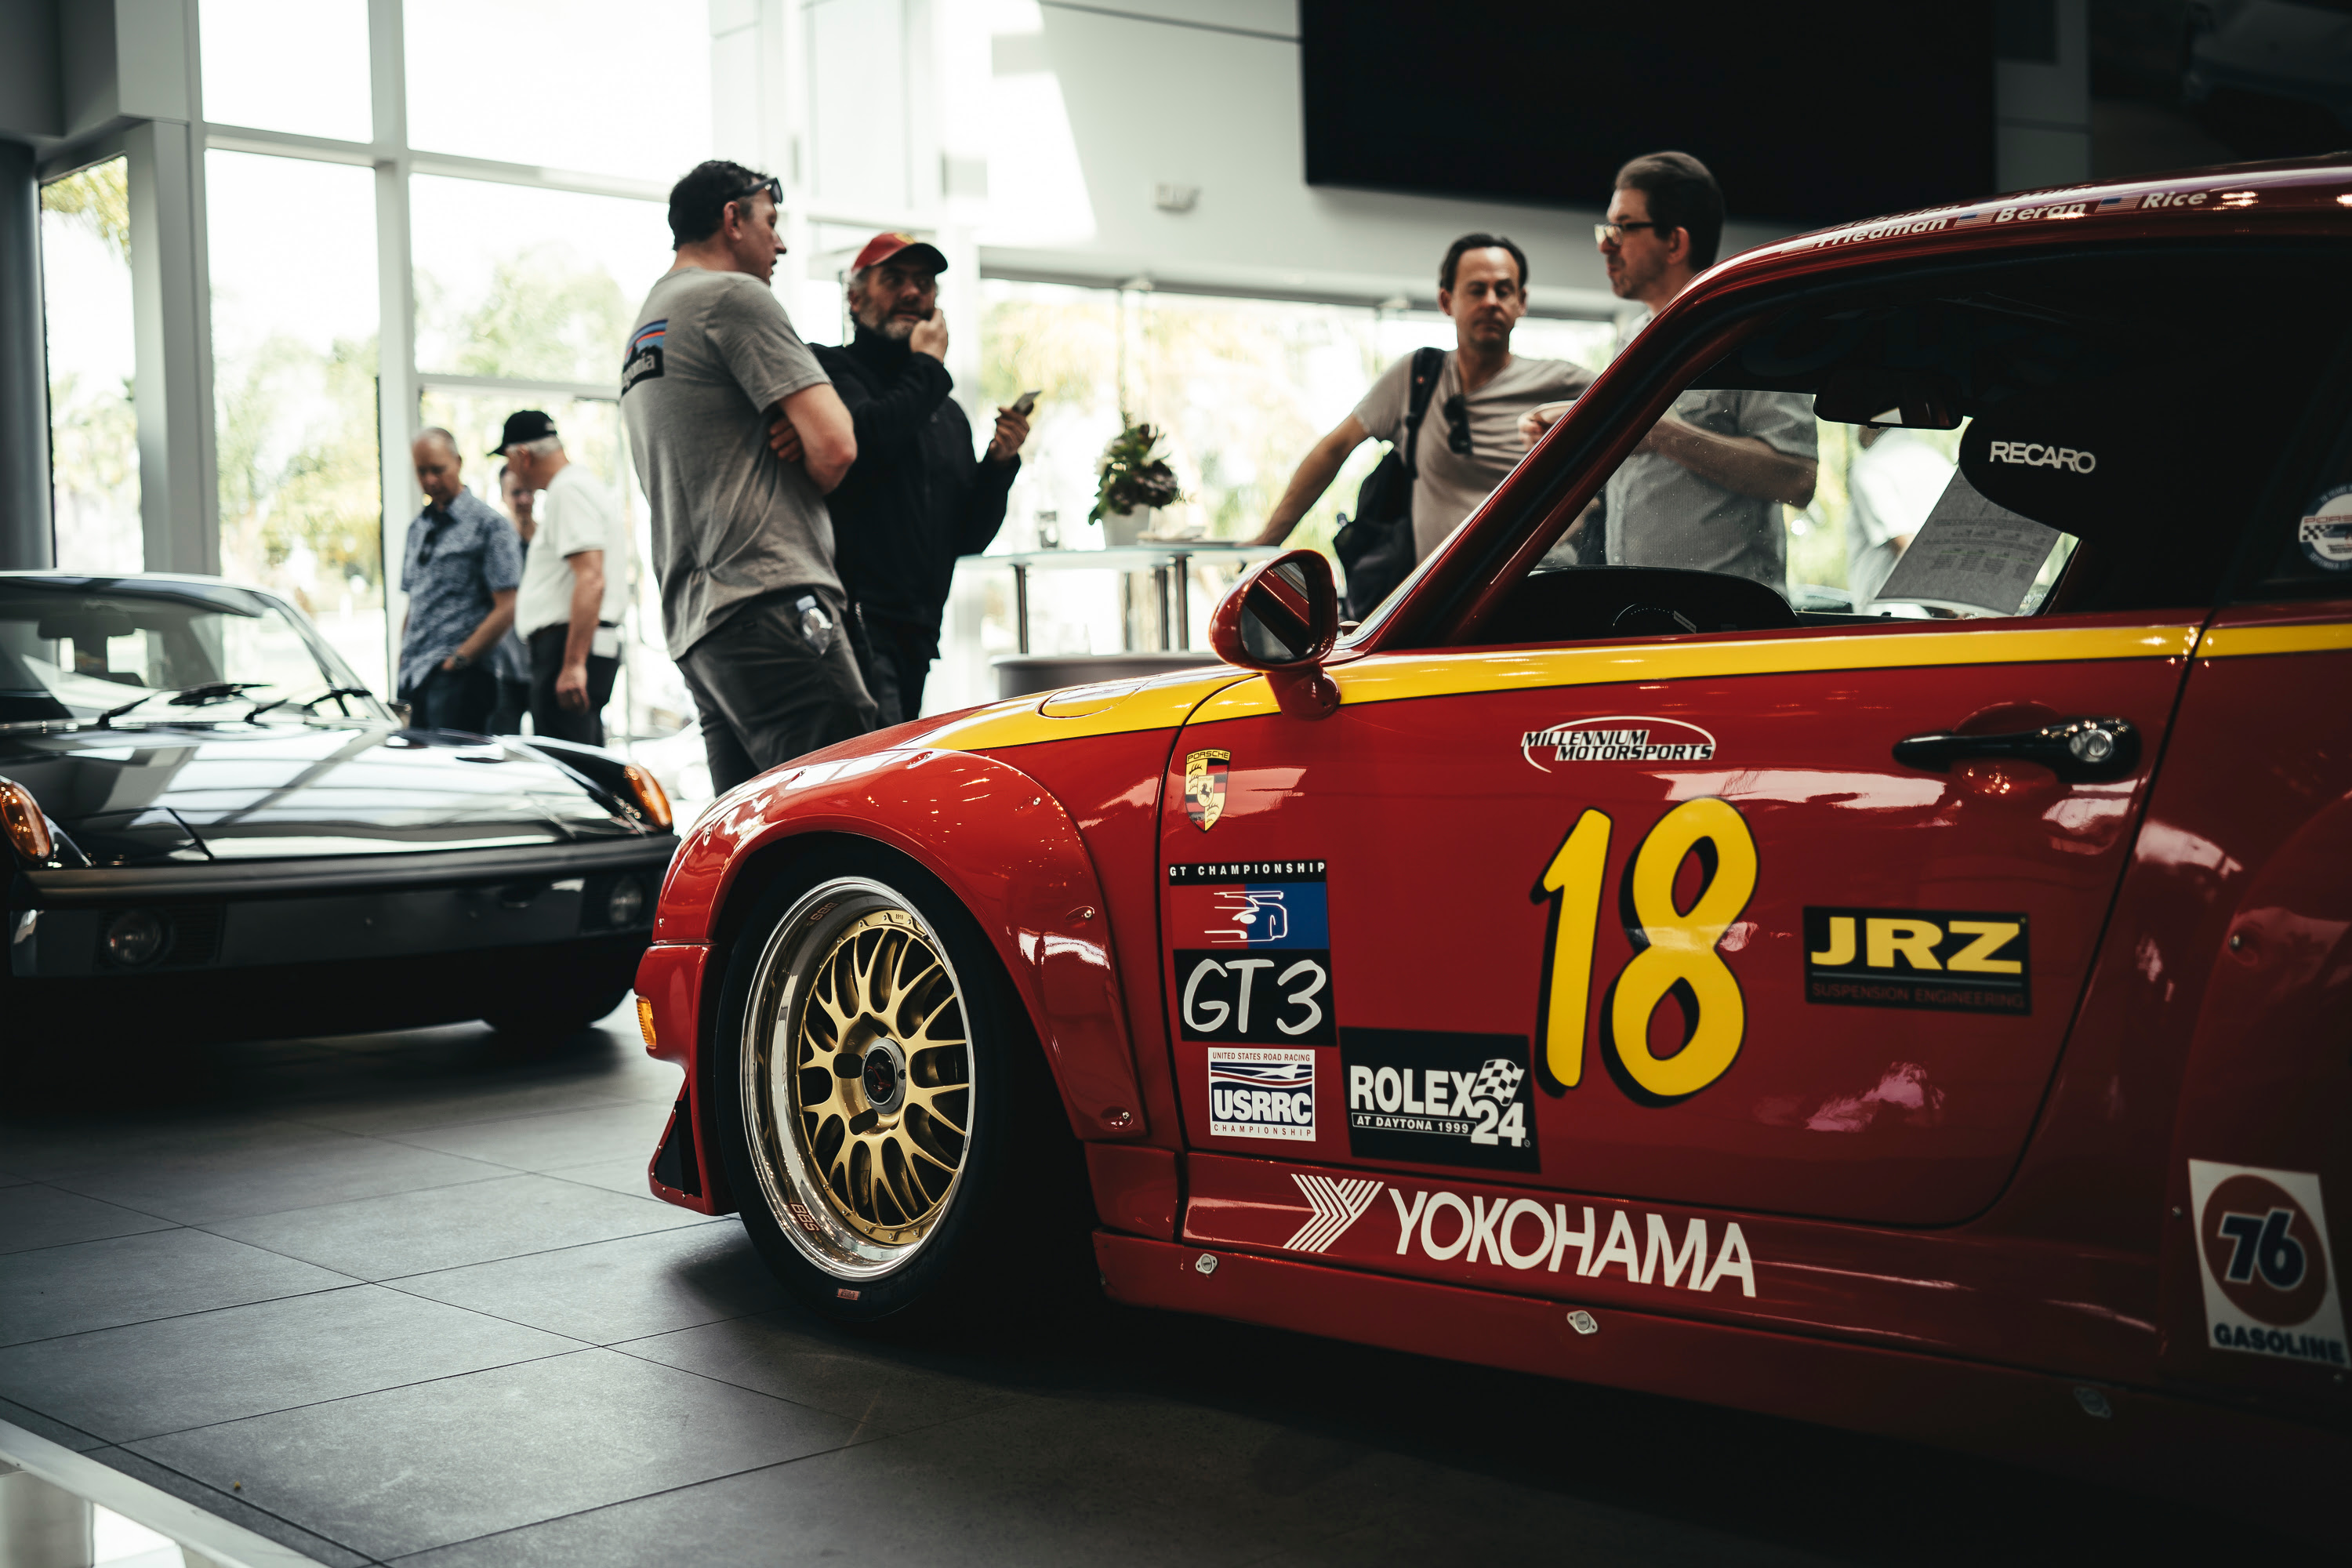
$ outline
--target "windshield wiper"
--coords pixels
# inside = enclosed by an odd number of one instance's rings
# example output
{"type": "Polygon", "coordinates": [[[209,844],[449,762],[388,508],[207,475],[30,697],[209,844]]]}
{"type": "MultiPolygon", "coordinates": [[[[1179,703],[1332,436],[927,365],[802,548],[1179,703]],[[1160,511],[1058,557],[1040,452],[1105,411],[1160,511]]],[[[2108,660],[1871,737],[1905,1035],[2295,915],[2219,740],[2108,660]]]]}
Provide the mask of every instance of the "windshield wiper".
{"type": "MultiPolygon", "coordinates": [[[[231,699],[247,690],[259,688],[272,683],[257,681],[236,682],[223,681],[204,683],[177,690],[172,700],[173,705],[192,707],[231,699]]],[[[101,713],[96,721],[95,728],[110,728],[111,721],[174,689],[155,689],[129,702],[101,713]]]]}
{"type": "Polygon", "coordinates": [[[313,713],[317,705],[331,699],[347,696],[373,697],[372,690],[366,688],[340,686],[331,688],[308,700],[299,700],[288,697],[257,704],[245,714],[241,721],[250,723],[259,715],[279,707],[293,704],[307,713],[313,713]]]}
{"type": "Polygon", "coordinates": [[[337,686],[298,704],[307,712],[314,710],[317,704],[331,699],[351,696],[373,698],[373,692],[369,688],[351,686],[337,686]]]}

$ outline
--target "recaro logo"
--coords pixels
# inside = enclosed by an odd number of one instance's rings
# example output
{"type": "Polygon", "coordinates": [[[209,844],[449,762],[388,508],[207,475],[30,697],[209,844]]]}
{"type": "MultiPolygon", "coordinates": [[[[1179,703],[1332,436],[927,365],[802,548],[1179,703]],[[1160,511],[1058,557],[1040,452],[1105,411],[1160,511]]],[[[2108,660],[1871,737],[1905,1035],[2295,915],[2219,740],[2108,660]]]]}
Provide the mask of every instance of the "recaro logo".
{"type": "Polygon", "coordinates": [[[1988,445],[1988,457],[1990,461],[2014,465],[2058,468],[2086,475],[2095,471],[2098,459],[2089,451],[2036,443],[1993,441],[1988,445]]]}

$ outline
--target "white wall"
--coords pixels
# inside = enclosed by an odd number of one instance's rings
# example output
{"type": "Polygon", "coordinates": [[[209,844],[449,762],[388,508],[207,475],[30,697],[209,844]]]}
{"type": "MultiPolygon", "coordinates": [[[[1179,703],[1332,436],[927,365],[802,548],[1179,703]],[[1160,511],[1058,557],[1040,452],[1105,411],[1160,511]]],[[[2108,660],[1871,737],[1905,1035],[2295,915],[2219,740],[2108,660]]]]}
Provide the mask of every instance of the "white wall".
{"type": "MultiPolygon", "coordinates": [[[[1434,300],[1436,265],[1452,238],[1474,228],[1507,233],[1529,252],[1533,300],[1542,311],[1607,316],[1614,310],[1590,233],[1607,193],[1583,211],[1317,187],[1306,184],[1297,22],[1291,0],[1134,0],[1106,6],[997,0],[986,6],[991,28],[990,212],[978,235],[985,268],[1023,275],[1149,276],[1160,282],[1377,300],[1401,292],[1420,302],[1434,300]],[[1158,210],[1154,189],[1164,183],[1199,187],[1198,204],[1186,214],[1158,210]]],[[[1726,253],[1777,237],[1782,230],[1738,225],[1726,237],[1726,253]]]]}

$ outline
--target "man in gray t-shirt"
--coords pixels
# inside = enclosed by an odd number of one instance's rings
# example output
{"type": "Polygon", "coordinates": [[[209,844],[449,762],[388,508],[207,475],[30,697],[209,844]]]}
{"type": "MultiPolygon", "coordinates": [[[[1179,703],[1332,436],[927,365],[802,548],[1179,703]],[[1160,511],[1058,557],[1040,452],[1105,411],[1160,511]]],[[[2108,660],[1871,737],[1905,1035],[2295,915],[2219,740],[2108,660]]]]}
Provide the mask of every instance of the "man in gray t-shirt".
{"type": "MultiPolygon", "coordinates": [[[[1512,356],[1476,389],[1465,392],[1463,357],[1458,350],[1446,354],[1414,451],[1415,478],[1412,504],[1416,559],[1426,558],[1506,479],[1529,448],[1517,429],[1523,414],[1539,404],[1575,397],[1595,378],[1574,362],[1512,356]]],[[[1383,373],[1352,414],[1371,439],[1394,443],[1403,438],[1408,417],[1412,359],[1408,354],[1383,373]]]]}
{"type": "Polygon", "coordinates": [[[715,788],[720,792],[790,758],[870,730],[877,713],[851,650],[825,500],[856,458],[851,416],[768,285],[777,254],[775,181],[733,163],[717,160],[698,166],[673,187],[668,212],[678,260],[650,290],[631,333],[622,374],[622,405],[636,469],[651,510],[652,560],[661,591],[667,644],[696,700],[715,788]],[[771,426],[782,420],[798,433],[800,457],[789,462],[772,450],[771,426]]]}
{"type": "MultiPolygon", "coordinates": [[[[1454,322],[1456,336],[1425,413],[1414,453],[1416,476],[1412,500],[1416,560],[1427,555],[1462,523],[1526,455],[1530,443],[1518,433],[1522,415],[1549,399],[1573,398],[1594,377],[1570,362],[1515,357],[1510,351],[1511,332],[1526,310],[1526,256],[1509,238],[1479,233],[1457,238],[1440,265],[1438,303],[1454,322]]],[[[1401,441],[1407,420],[1412,356],[1408,353],[1385,372],[1353,412],[1307,452],[1254,543],[1281,543],[1319,499],[1355,448],[1368,439],[1401,441]]]]}

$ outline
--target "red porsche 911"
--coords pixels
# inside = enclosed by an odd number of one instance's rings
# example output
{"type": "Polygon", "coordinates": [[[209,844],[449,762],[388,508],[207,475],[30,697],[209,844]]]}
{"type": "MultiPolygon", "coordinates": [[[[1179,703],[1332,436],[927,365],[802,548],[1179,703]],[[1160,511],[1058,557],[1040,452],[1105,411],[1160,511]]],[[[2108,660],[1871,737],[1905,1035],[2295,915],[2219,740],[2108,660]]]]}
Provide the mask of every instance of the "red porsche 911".
{"type": "Polygon", "coordinates": [[[2352,171],[2340,158],[2017,195],[1775,243],[1713,268],[1651,323],[1468,521],[1344,637],[1329,567],[1300,551],[1255,569],[1215,612],[1216,666],[927,719],[798,760],[717,802],[672,865],[638,982],[649,1047],[687,1076],[650,1175],[660,1197],[742,1221],[781,1278],[819,1311],[862,1320],[1009,1279],[1022,1216],[1047,1204],[1020,1156],[1046,1140],[1082,1145],[1098,1268],[1112,1299],[1916,1437],[2159,1488],[2254,1477],[2265,1507],[2319,1517],[2352,1469],[2343,1268],[2352,1180],[2352,171]],[[1809,477],[1763,535],[1661,465],[1695,438],[1741,443],[1809,477]],[[1842,593],[1804,584],[1825,521],[1866,500],[1900,538],[1842,593]]]}

